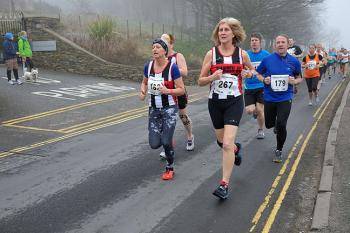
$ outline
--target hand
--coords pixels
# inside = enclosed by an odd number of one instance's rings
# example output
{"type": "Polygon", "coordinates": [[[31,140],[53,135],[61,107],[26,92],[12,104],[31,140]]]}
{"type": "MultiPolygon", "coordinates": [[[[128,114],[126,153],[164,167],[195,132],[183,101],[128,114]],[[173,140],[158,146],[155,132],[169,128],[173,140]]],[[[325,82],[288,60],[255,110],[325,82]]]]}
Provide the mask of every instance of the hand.
{"type": "Polygon", "coordinates": [[[170,94],[170,89],[169,89],[164,85],[162,84],[160,88],[159,89],[162,94],[170,94]]]}
{"type": "Polygon", "coordinates": [[[252,75],[249,76],[247,75],[251,73],[249,69],[243,69],[241,73],[242,78],[250,78],[254,75],[252,75]]]}
{"type": "Polygon", "coordinates": [[[219,80],[222,75],[223,75],[223,71],[220,69],[217,70],[211,75],[213,79],[213,82],[215,80],[219,80]]]}
{"type": "Polygon", "coordinates": [[[289,76],[289,81],[288,79],[289,84],[293,84],[292,85],[296,84],[296,81],[294,77],[293,76],[289,76]]]}
{"type": "Polygon", "coordinates": [[[146,96],[146,95],[145,91],[141,91],[139,95],[139,100],[144,101],[146,96]]]}
{"type": "Polygon", "coordinates": [[[26,57],[22,57],[22,62],[25,63],[26,61],[26,57]]]}
{"type": "Polygon", "coordinates": [[[270,85],[271,83],[271,78],[272,77],[268,76],[264,78],[263,83],[267,85],[270,85]]]}

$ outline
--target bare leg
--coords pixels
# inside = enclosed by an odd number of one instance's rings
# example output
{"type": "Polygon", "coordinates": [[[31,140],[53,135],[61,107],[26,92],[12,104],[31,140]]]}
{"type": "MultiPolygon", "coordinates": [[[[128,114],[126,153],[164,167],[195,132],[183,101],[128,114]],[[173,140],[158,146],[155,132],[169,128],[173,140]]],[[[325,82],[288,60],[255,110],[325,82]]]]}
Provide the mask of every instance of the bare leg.
{"type": "Polygon", "coordinates": [[[234,143],[235,140],[238,127],[236,126],[230,125],[226,125],[225,124],[224,129],[214,130],[216,131],[217,139],[219,142],[223,142],[223,173],[222,180],[226,182],[227,183],[229,183],[233,168],[235,158],[234,151],[236,149],[236,145],[234,143]]]}
{"type": "Polygon", "coordinates": [[[193,136],[192,131],[192,122],[188,115],[188,111],[187,107],[183,109],[180,109],[179,112],[179,116],[185,128],[187,136],[187,140],[191,140],[193,136]]]}
{"type": "Polygon", "coordinates": [[[265,120],[264,115],[264,104],[258,103],[256,103],[256,104],[257,120],[259,129],[263,129],[264,127],[265,120]]]}

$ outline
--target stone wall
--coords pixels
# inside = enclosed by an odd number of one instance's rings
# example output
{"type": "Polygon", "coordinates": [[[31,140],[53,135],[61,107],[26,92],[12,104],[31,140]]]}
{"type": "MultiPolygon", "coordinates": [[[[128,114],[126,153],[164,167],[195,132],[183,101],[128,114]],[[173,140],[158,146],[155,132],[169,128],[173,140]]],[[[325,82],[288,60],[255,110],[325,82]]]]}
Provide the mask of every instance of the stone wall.
{"type": "MultiPolygon", "coordinates": [[[[143,67],[138,67],[130,66],[108,62],[89,53],[72,42],[51,31],[55,31],[59,26],[59,21],[56,20],[32,18],[34,19],[26,19],[26,23],[31,40],[35,41],[56,40],[56,51],[44,52],[33,52],[33,61],[36,67],[59,71],[64,71],[78,74],[91,75],[99,77],[120,79],[125,80],[131,80],[139,82],[143,79],[143,67]]],[[[196,84],[196,81],[199,75],[199,70],[195,71],[190,71],[188,76],[185,80],[185,85],[191,85],[196,84]]]]}

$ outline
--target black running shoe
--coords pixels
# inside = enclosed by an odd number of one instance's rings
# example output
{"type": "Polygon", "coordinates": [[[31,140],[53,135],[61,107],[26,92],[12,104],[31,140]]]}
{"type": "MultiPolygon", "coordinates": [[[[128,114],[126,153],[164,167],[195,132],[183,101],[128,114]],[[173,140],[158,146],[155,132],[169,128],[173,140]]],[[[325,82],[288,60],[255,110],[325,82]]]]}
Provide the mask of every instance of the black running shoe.
{"type": "Polygon", "coordinates": [[[226,200],[228,197],[228,187],[223,185],[221,185],[216,189],[214,190],[213,195],[214,195],[221,199],[222,200],[226,200]]]}
{"type": "Polygon", "coordinates": [[[235,144],[237,148],[237,151],[235,153],[235,159],[234,163],[236,166],[240,166],[240,165],[242,161],[242,148],[241,144],[236,142],[235,144]]]}

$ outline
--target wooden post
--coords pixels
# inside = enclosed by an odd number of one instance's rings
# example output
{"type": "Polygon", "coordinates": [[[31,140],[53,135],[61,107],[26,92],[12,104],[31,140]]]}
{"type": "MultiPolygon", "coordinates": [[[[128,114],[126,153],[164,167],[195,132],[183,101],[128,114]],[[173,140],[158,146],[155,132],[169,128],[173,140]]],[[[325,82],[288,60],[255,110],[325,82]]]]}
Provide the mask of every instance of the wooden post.
{"type": "Polygon", "coordinates": [[[152,41],[154,38],[154,23],[152,21],[152,41]]]}
{"type": "Polygon", "coordinates": [[[81,30],[82,27],[81,16],[79,14],[78,19],[79,17],[79,24],[81,30]]]}
{"type": "Polygon", "coordinates": [[[141,40],[142,37],[142,25],[140,20],[139,25],[139,36],[141,40]]]}
{"type": "Polygon", "coordinates": [[[180,39],[182,42],[183,38],[183,31],[181,26],[180,28],[180,39]]]}
{"type": "Polygon", "coordinates": [[[129,41],[129,25],[128,20],[126,20],[127,28],[127,38],[129,41]]]}

